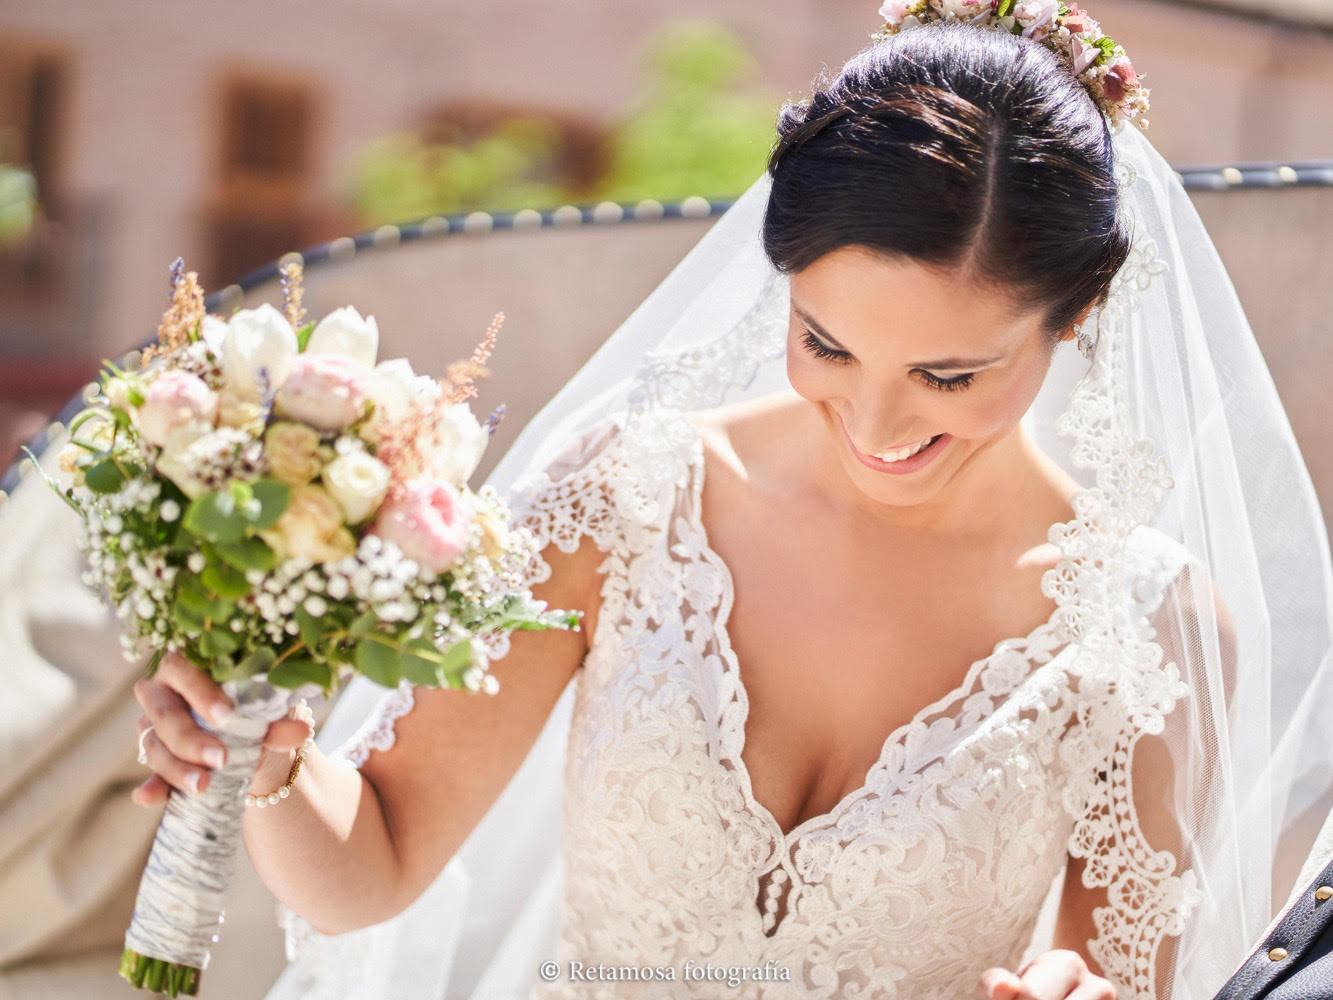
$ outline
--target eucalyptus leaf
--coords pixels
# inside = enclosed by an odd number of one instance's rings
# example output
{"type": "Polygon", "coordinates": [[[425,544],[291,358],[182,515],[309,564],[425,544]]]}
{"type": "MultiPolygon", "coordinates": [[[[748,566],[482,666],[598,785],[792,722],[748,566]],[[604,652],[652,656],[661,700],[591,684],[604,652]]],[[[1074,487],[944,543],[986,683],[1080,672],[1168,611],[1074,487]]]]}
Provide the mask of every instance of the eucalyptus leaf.
{"type": "Polygon", "coordinates": [[[216,543],[240,541],[244,537],[246,522],[237,509],[234,496],[228,491],[206,493],[192,501],[184,516],[183,523],[188,530],[199,536],[216,543]]]}
{"type": "Polygon", "coordinates": [[[230,565],[241,571],[258,570],[266,572],[272,570],[277,562],[276,553],[260,539],[255,537],[248,537],[236,542],[217,543],[216,548],[218,555],[230,565]]]}
{"type": "Polygon", "coordinates": [[[259,507],[255,515],[248,518],[251,527],[257,530],[269,529],[287,508],[291,495],[291,487],[277,479],[263,478],[255,481],[251,484],[254,499],[258,501],[259,507]]]}
{"type": "Polygon", "coordinates": [[[401,678],[401,665],[398,651],[386,642],[373,637],[366,637],[359,641],[354,650],[353,661],[358,670],[373,681],[387,688],[396,688],[401,678]]]}
{"type": "Polygon", "coordinates": [[[126,479],[125,474],[113,459],[108,458],[91,465],[84,470],[85,481],[87,486],[93,491],[100,494],[112,494],[117,492],[124,486],[126,479]]]}
{"type": "Polygon", "coordinates": [[[202,572],[201,577],[203,584],[220,597],[233,600],[243,597],[250,592],[251,587],[243,572],[218,558],[216,562],[210,562],[202,572]]]}
{"type": "Polygon", "coordinates": [[[205,629],[199,640],[200,651],[207,657],[214,658],[234,652],[239,646],[240,642],[238,635],[224,626],[220,626],[205,629]]]}
{"type": "Polygon", "coordinates": [[[328,665],[307,657],[289,657],[268,671],[268,681],[275,686],[293,689],[306,684],[316,684],[327,691],[332,681],[332,673],[328,665]]]}
{"type": "Polygon", "coordinates": [[[324,631],[318,619],[306,612],[303,607],[298,606],[295,610],[294,617],[298,625],[300,638],[307,647],[313,649],[318,646],[323,636],[324,631]]]}

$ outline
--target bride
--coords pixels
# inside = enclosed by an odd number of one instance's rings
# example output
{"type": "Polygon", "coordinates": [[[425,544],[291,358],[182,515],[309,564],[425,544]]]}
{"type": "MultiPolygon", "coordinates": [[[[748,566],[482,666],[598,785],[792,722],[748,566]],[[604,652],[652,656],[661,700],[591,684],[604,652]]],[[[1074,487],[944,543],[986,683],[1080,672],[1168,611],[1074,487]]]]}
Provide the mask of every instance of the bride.
{"type": "MultiPolygon", "coordinates": [[[[538,599],[584,612],[581,630],[518,633],[494,646],[495,697],[353,683],[306,760],[284,802],[246,812],[245,848],[286,918],[294,962],[270,996],[615,998],[619,997],[1208,998],[1238,964],[1287,891],[1281,855],[1306,848],[1330,798],[1329,750],[1311,709],[1327,694],[1331,585],[1326,539],[1305,468],[1231,286],[1177,178],[1138,130],[1110,120],[1112,84],[1095,91],[1033,31],[997,30],[986,12],[927,23],[923,4],[888,5],[891,27],[805,100],[783,108],[767,172],[523,433],[490,478],[543,546],[528,579],[538,599]]],[[[221,690],[171,659],[138,687],[152,776],[134,795],[147,806],[206,771],[207,738],[191,721],[221,690]]],[[[307,725],[277,722],[250,791],[263,796],[284,783],[307,725]]]]}

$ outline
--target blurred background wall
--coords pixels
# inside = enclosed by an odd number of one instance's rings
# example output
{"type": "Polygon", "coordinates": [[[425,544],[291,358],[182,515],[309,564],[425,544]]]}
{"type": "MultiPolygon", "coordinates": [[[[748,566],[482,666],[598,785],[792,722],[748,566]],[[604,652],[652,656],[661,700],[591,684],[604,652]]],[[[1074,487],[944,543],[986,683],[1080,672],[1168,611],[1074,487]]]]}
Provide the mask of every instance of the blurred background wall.
{"type": "MultiPolygon", "coordinates": [[[[479,3],[438,0],[201,3],[196,0],[0,0],[0,465],[112,356],[150,337],[167,302],[167,267],[179,255],[212,292],[289,251],[376,226],[451,212],[737,195],[762,171],[776,108],[857,50],[876,26],[878,0],[678,0],[669,10],[643,0],[479,3]]],[[[523,423],[574,372],[710,226],[702,219],[609,226],[480,233],[373,252],[308,272],[305,304],[312,317],[350,301],[380,321],[383,356],[408,355],[423,372],[469,354],[496,310],[509,316],[475,408],[509,408],[475,481],[480,483],[523,423]]],[[[1326,0],[1096,0],[1091,11],[1127,50],[1152,93],[1150,138],[1176,167],[1333,159],[1333,5],[1326,0]]],[[[1333,188],[1195,194],[1252,321],[1328,512],[1333,512],[1329,325],[1323,300],[1333,283],[1333,188]]],[[[31,723],[28,745],[0,746],[0,813],[57,724],[69,740],[88,706],[105,705],[130,784],[104,787],[109,802],[125,803],[137,778],[129,686],[137,672],[118,660],[111,628],[90,612],[87,633],[34,634],[34,647],[65,670],[65,707],[31,723]]],[[[127,878],[108,879],[96,914],[19,967],[0,969],[0,999],[127,995],[113,972],[143,858],[119,850],[127,878]]],[[[205,997],[260,997],[283,962],[269,899],[242,858],[223,936],[205,979],[205,997]]],[[[145,856],[158,817],[125,807],[118,837],[145,856]]],[[[247,296],[244,304],[281,300],[272,284],[247,296]]],[[[38,788],[51,771],[34,763],[30,785],[38,788]]]]}

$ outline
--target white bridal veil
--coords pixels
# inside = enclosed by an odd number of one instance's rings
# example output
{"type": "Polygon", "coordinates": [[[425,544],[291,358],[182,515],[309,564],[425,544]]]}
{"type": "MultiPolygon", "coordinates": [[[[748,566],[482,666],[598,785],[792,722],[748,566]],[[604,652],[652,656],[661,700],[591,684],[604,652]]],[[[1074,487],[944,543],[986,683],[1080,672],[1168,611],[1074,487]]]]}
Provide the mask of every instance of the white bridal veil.
{"type": "MultiPolygon", "coordinates": [[[[1030,436],[1085,488],[1075,498],[1076,519],[1050,528],[1063,557],[1042,582],[1078,652],[1071,668],[1114,709],[1061,749],[1076,772],[1065,801],[1074,819],[1069,852],[1086,860],[1085,883],[1107,887],[1089,948],[1126,997],[1207,1000],[1242,960],[1282,905],[1333,798],[1333,746],[1319,708],[1332,705],[1333,577],[1325,528],[1308,474],[1271,379],[1225,269],[1177,175],[1136,128],[1122,126],[1114,135],[1117,177],[1134,232],[1132,254],[1083,332],[1097,336],[1090,358],[1066,343],[1024,422],[1030,436]],[[1176,539],[1191,557],[1151,621],[1129,613],[1124,547],[1128,534],[1145,523],[1176,539]],[[1145,783],[1167,788],[1179,839],[1156,843],[1138,822],[1145,783]],[[1176,957],[1167,992],[1155,989],[1152,972],[1157,949],[1170,944],[1176,957]],[[1156,741],[1151,768],[1134,758],[1144,739],[1156,741]]],[[[292,961],[269,999],[326,997],[368,1000],[522,997],[553,950],[560,914],[561,769],[575,679],[520,771],[437,882],[401,916],[366,930],[325,938],[286,913],[292,961]]],[[[650,407],[708,408],[785,388],[786,282],[765,260],[758,237],[769,184],[766,174],[753,185],[561,391],[529,423],[487,480],[504,494],[518,495],[525,477],[543,468],[574,438],[611,413],[626,425],[650,407]]],[[[358,678],[343,695],[318,738],[323,749],[359,760],[410,703],[410,688],[390,693],[358,678]]]]}

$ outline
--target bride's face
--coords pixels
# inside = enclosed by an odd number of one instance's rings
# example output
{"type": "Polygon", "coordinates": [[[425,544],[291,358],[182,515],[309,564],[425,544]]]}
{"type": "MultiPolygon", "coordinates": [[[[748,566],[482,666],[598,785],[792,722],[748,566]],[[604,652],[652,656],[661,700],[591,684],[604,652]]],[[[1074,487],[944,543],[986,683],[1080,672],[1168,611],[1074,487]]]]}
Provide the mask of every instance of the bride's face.
{"type": "Polygon", "coordinates": [[[1055,344],[1042,328],[1043,311],[1023,308],[998,291],[967,284],[959,273],[929,269],[909,261],[895,261],[860,248],[848,247],[830,252],[791,277],[791,315],[786,367],[793,389],[815,406],[825,427],[825,446],[835,453],[850,482],[870,500],[897,506],[915,505],[931,499],[963,470],[973,467],[989,452],[1003,461],[1014,452],[1003,447],[1039,391],[1048,370],[1055,344]],[[922,451],[903,459],[907,451],[933,439],[922,451]]]}

